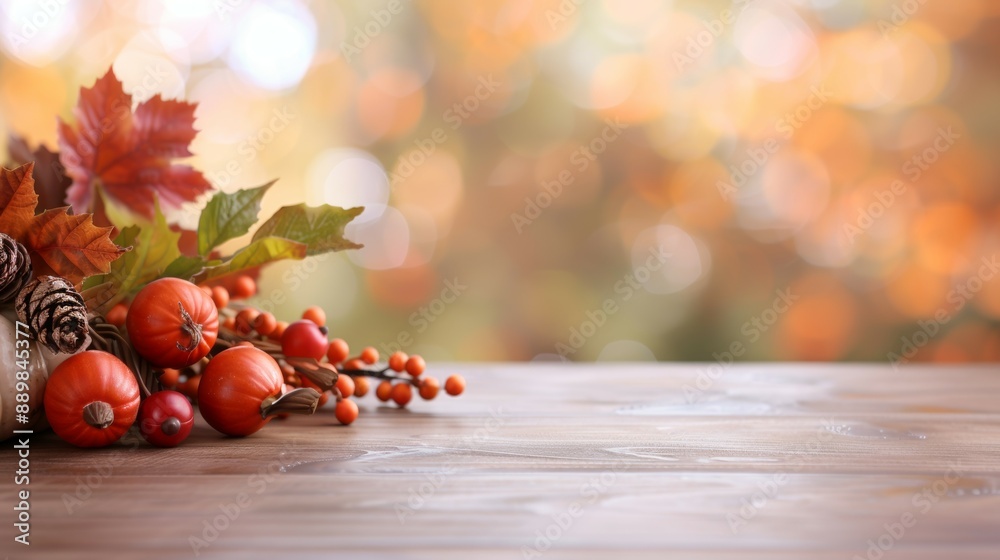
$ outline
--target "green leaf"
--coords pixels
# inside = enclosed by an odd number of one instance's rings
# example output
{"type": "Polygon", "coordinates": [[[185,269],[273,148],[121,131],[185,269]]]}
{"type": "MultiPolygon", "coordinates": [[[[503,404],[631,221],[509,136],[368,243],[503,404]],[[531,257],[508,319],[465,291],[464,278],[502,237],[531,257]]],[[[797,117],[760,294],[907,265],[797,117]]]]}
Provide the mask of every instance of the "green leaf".
{"type": "Polygon", "coordinates": [[[209,265],[202,257],[191,257],[182,255],[169,264],[162,274],[162,277],[170,277],[188,280],[209,265]]]}
{"type": "Polygon", "coordinates": [[[239,237],[249,232],[250,228],[258,221],[262,198],[275,181],[266,184],[256,188],[240,190],[232,193],[219,192],[213,196],[201,214],[198,229],[198,250],[200,255],[204,256],[226,241],[239,237]]]}
{"type": "Polygon", "coordinates": [[[311,256],[328,252],[360,248],[364,246],[344,239],[344,227],[363,211],[363,207],[345,209],[328,205],[309,207],[303,204],[281,208],[256,231],[253,238],[255,241],[268,237],[280,237],[308,245],[307,254],[311,256]]]}
{"type": "Polygon", "coordinates": [[[123,228],[114,242],[121,246],[132,246],[133,250],[127,253],[112,263],[109,274],[92,277],[85,283],[84,288],[96,286],[109,281],[114,291],[114,296],[99,306],[98,311],[105,312],[146,284],[160,277],[164,270],[181,256],[178,244],[181,234],[171,230],[157,203],[154,209],[155,215],[152,223],[131,226],[123,228]]]}
{"type": "Polygon", "coordinates": [[[266,237],[255,241],[235,254],[226,262],[217,265],[206,267],[191,280],[196,283],[202,283],[219,277],[253,268],[276,261],[286,259],[301,260],[307,256],[307,246],[303,243],[277,237],[266,237]]]}

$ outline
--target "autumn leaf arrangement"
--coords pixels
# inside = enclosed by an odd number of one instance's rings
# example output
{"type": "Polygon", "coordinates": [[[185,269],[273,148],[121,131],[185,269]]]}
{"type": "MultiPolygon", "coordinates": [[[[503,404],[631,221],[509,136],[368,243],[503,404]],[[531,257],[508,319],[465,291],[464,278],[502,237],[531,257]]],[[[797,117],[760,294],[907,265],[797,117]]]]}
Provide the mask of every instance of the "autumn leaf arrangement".
{"type": "MultiPolygon", "coordinates": [[[[58,120],[58,153],[12,136],[9,142],[10,167],[0,171],[0,348],[12,348],[0,377],[0,440],[11,436],[14,430],[50,425],[59,437],[76,446],[95,447],[113,444],[134,425],[151,444],[167,447],[181,443],[192,430],[194,402],[209,425],[226,435],[250,436],[271,420],[295,413],[313,414],[330,399],[338,424],[352,424],[360,412],[353,398],[365,396],[375,380],[377,399],[405,407],[416,393],[427,401],[436,397],[442,385],[426,372],[423,358],[395,352],[380,365],[378,350],[369,346],[353,358],[343,338],[330,339],[324,311],[318,307],[307,308],[300,319],[289,324],[249,304],[260,268],[271,263],[362,247],[345,238],[345,228],[364,208],[295,205],[284,207],[260,222],[261,202],[275,182],[232,192],[215,192],[201,171],[177,161],[191,155],[196,104],[156,96],[135,105],[111,69],[90,88],[81,88],[73,122],[58,120]],[[208,197],[194,231],[169,222],[167,215],[208,197]],[[251,234],[247,245],[223,255],[222,244],[251,234]]],[[[455,374],[444,382],[444,392],[456,396],[464,391],[464,378],[455,374]]]]}

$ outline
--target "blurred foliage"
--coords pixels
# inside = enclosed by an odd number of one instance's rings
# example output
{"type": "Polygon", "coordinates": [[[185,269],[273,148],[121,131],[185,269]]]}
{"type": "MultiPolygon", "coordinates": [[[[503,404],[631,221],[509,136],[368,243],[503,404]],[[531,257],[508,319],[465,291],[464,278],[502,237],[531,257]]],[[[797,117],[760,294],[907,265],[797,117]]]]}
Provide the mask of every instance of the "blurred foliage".
{"type": "MultiPolygon", "coordinates": [[[[265,273],[258,303],[290,318],[312,303],[326,307],[337,336],[389,350],[397,344],[431,358],[464,360],[595,359],[724,360],[840,360],[987,361],[1000,359],[1000,280],[993,279],[1000,247],[997,157],[1000,146],[1000,3],[990,0],[812,0],[662,1],[648,0],[364,1],[10,1],[0,3],[0,128],[56,149],[55,116],[69,117],[81,85],[89,86],[111,64],[138,101],[157,94],[199,102],[192,162],[223,190],[254,186],[281,177],[264,200],[264,213],[298,202],[367,206],[348,234],[366,249],[273,267],[265,273]]],[[[188,224],[194,213],[180,212],[171,219],[188,224]]]]}

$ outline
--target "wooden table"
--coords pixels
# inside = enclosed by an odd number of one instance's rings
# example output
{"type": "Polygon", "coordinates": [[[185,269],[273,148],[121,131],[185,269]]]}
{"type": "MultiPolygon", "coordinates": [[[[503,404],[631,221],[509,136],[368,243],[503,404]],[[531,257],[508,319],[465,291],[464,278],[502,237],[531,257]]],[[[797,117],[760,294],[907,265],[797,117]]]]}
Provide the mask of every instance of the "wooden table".
{"type": "MultiPolygon", "coordinates": [[[[184,446],[169,451],[128,443],[101,450],[74,450],[48,434],[31,439],[31,548],[13,543],[14,487],[10,473],[3,476],[3,552],[13,558],[127,558],[182,557],[283,559],[297,557],[478,559],[483,558],[876,559],[1000,559],[1000,372],[996,366],[890,367],[862,365],[747,364],[711,370],[695,365],[532,365],[457,365],[435,370],[441,374],[464,372],[470,387],[463,397],[414,402],[408,411],[377,405],[372,396],[362,399],[362,416],[352,427],[338,427],[330,409],[311,417],[274,422],[252,438],[226,439],[200,423],[184,446]]],[[[5,474],[17,470],[11,441],[0,461],[5,474]]]]}

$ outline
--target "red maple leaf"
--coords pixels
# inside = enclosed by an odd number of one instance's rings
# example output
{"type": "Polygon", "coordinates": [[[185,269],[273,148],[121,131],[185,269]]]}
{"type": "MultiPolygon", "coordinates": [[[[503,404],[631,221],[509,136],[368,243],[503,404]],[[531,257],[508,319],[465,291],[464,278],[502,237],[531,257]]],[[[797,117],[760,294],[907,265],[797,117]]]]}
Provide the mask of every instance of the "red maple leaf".
{"type": "Polygon", "coordinates": [[[73,112],[77,120],[75,127],[59,119],[59,143],[62,161],[73,182],[67,193],[67,201],[76,213],[92,212],[101,217],[105,198],[147,219],[153,219],[155,202],[157,196],[162,207],[177,209],[185,202],[192,201],[213,187],[201,173],[189,166],[172,163],[171,159],[191,156],[189,145],[198,131],[193,128],[195,104],[172,100],[165,100],[159,95],[139,104],[133,112],[131,95],[125,93],[113,70],[109,70],[92,88],[81,88],[79,101],[73,112]]]}

